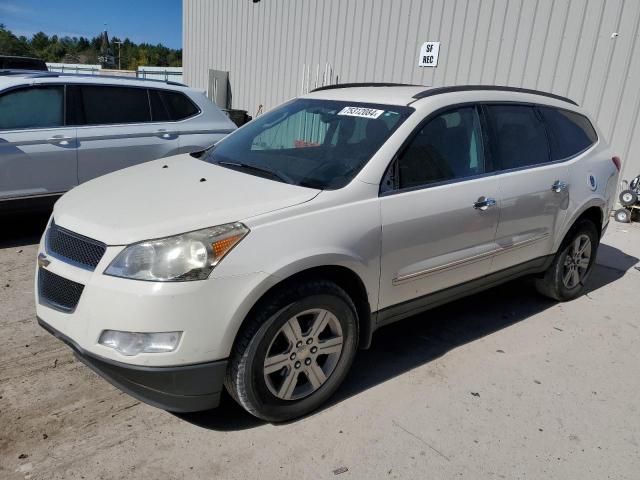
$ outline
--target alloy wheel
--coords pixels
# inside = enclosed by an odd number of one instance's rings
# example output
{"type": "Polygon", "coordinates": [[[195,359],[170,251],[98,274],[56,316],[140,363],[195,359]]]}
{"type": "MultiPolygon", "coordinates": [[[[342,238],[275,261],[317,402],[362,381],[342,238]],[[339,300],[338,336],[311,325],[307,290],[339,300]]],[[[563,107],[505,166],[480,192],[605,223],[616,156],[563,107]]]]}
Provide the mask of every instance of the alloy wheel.
{"type": "Polygon", "coordinates": [[[568,248],[564,263],[562,274],[562,280],[565,287],[569,289],[575,288],[585,277],[589,269],[591,261],[591,255],[592,249],[590,237],[585,234],[578,235],[568,248]]]}
{"type": "Polygon", "coordinates": [[[273,395],[283,400],[298,400],[310,395],[322,386],[331,375],[337,364],[343,349],[343,336],[341,324],[334,314],[324,309],[310,309],[297,314],[285,322],[275,335],[268,348],[263,367],[264,378],[267,386],[273,395]]]}

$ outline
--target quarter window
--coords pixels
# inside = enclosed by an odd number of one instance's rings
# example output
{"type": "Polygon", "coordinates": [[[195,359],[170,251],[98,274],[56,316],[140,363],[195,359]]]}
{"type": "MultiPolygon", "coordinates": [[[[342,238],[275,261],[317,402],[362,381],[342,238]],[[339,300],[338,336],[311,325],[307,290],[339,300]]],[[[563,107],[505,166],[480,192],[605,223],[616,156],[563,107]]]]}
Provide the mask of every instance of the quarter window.
{"type": "Polygon", "coordinates": [[[81,118],[77,123],[89,125],[112,124],[119,124],[149,122],[151,118],[147,90],[143,88],[117,87],[110,86],[82,86],[75,91],[79,91],[79,107],[81,118]]]}
{"type": "Polygon", "coordinates": [[[64,125],[64,88],[60,86],[52,86],[50,87],[40,87],[26,88],[12,91],[0,96],[0,129],[17,129],[58,127],[64,125]]]}
{"type": "Polygon", "coordinates": [[[484,173],[485,167],[482,137],[479,117],[475,107],[465,107],[454,110],[450,110],[432,119],[422,128],[418,132],[398,158],[396,173],[398,177],[396,183],[400,189],[422,186],[445,181],[469,177],[484,173]]]}
{"type": "Polygon", "coordinates": [[[178,92],[157,90],[152,90],[149,91],[152,116],[153,121],[176,121],[185,119],[198,113],[199,109],[183,94],[178,92]]]}
{"type": "Polygon", "coordinates": [[[559,160],[573,156],[587,149],[597,141],[597,135],[589,120],[584,116],[574,112],[550,107],[540,107],[539,109],[546,125],[550,138],[551,160],[559,160]]]}

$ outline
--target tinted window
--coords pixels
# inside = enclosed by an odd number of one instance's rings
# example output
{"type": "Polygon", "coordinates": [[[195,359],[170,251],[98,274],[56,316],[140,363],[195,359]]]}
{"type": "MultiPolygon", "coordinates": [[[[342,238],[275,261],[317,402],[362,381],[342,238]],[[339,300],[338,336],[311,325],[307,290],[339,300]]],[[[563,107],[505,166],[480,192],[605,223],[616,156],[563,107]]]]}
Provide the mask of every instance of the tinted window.
{"type": "Polygon", "coordinates": [[[515,105],[490,105],[488,109],[495,137],[494,152],[498,165],[503,169],[510,169],[531,166],[544,163],[550,161],[549,154],[549,148],[545,129],[534,108],[529,106],[515,105]]]}
{"type": "Polygon", "coordinates": [[[64,126],[64,110],[63,106],[64,90],[63,86],[53,86],[51,87],[38,87],[15,90],[0,96],[0,129],[38,128],[64,126]]]}
{"type": "Polygon", "coordinates": [[[397,164],[398,184],[399,188],[409,188],[448,180],[473,176],[484,172],[484,164],[483,145],[480,124],[477,110],[473,107],[465,107],[444,113],[432,119],[419,131],[399,157],[397,164]]]}
{"type": "Polygon", "coordinates": [[[114,87],[110,86],[82,86],[74,90],[79,93],[78,106],[81,117],[76,123],[91,125],[133,123],[146,122],[151,121],[148,95],[146,89],[142,88],[114,87]]]}
{"type": "Polygon", "coordinates": [[[413,110],[403,106],[365,104],[354,102],[302,99],[297,99],[262,115],[221,141],[203,157],[207,161],[244,172],[298,185],[321,189],[337,189],[347,184],[360,170],[413,110]]]}
{"type": "Polygon", "coordinates": [[[597,139],[597,135],[589,120],[585,117],[576,113],[559,109],[547,107],[540,107],[539,109],[547,126],[550,139],[551,154],[552,160],[558,160],[570,157],[590,147],[597,139]]]}
{"type": "Polygon", "coordinates": [[[175,121],[184,119],[192,116],[198,113],[199,109],[184,94],[177,92],[157,90],[149,90],[153,121],[166,121],[170,120],[175,121]]]}

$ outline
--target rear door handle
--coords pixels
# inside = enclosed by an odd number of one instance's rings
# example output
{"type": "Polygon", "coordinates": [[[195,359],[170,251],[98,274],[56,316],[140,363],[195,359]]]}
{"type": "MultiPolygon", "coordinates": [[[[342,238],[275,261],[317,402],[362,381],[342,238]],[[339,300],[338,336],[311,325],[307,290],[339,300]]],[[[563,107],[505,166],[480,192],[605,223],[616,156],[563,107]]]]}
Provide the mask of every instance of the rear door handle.
{"type": "Polygon", "coordinates": [[[169,139],[170,139],[172,135],[172,134],[165,129],[160,129],[155,132],[162,138],[169,139]]]}
{"type": "Polygon", "coordinates": [[[568,189],[568,183],[558,180],[556,180],[551,187],[551,190],[555,192],[555,193],[559,193],[568,189]]]}
{"type": "Polygon", "coordinates": [[[491,207],[496,206],[497,202],[494,198],[481,196],[473,205],[474,208],[480,210],[484,211],[491,207]]]}
{"type": "Polygon", "coordinates": [[[66,136],[62,135],[55,135],[46,139],[48,143],[56,144],[65,146],[70,144],[68,143],[74,139],[71,137],[66,136]]]}

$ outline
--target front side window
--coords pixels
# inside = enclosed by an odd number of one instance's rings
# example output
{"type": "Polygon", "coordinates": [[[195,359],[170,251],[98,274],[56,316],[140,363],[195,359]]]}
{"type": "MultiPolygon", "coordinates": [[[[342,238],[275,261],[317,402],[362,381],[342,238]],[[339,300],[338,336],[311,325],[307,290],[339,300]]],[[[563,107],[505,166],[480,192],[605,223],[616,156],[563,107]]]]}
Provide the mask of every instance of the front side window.
{"type": "Polygon", "coordinates": [[[547,127],[550,139],[551,155],[552,160],[561,160],[575,155],[587,149],[597,141],[597,135],[589,120],[584,116],[574,112],[559,109],[551,107],[538,107],[547,127]]]}
{"type": "Polygon", "coordinates": [[[494,137],[493,152],[498,165],[504,170],[534,166],[545,163],[550,161],[548,141],[544,125],[533,107],[526,105],[489,105],[487,107],[494,137]]]}
{"type": "Polygon", "coordinates": [[[325,100],[297,99],[259,117],[220,142],[202,158],[209,162],[297,185],[321,189],[336,189],[348,184],[413,110],[408,107],[325,100]]]}
{"type": "Polygon", "coordinates": [[[64,125],[64,86],[48,86],[46,87],[33,87],[10,91],[0,97],[0,130],[7,129],[20,129],[37,128],[58,127],[64,125]]]}
{"type": "Polygon", "coordinates": [[[471,177],[485,172],[484,151],[479,117],[475,107],[464,107],[450,110],[431,119],[420,129],[400,155],[394,168],[396,189],[413,188],[446,181],[471,177]]]}
{"type": "Polygon", "coordinates": [[[74,124],[94,125],[111,124],[119,124],[149,122],[151,118],[147,90],[143,88],[137,88],[127,87],[83,85],[74,89],[79,98],[77,98],[77,109],[79,118],[74,119],[74,124]]]}

